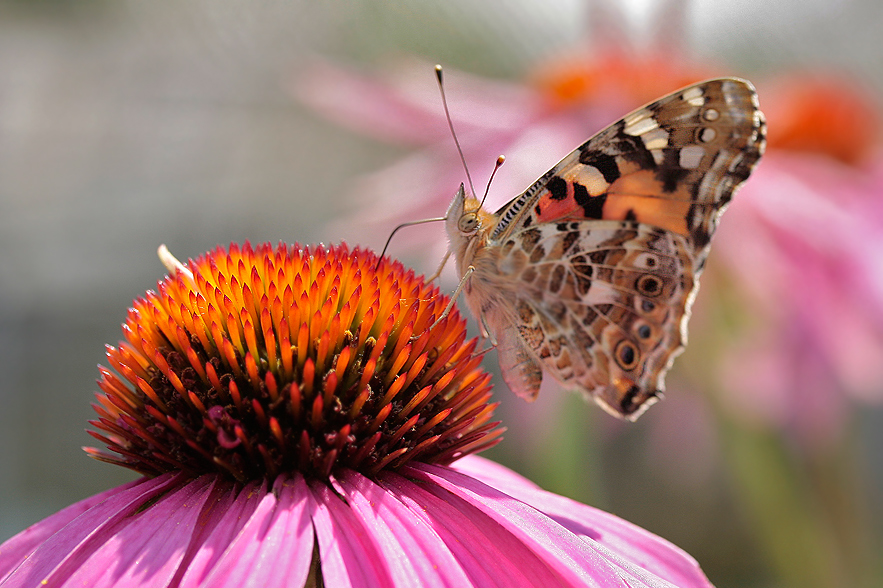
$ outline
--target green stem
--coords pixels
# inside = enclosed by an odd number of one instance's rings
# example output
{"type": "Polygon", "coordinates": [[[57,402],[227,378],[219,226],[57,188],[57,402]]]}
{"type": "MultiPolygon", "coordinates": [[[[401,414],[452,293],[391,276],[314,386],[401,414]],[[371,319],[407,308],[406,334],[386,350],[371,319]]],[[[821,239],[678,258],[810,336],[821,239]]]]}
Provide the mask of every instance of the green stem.
{"type": "MultiPolygon", "coordinates": [[[[774,432],[737,426],[724,418],[722,432],[727,461],[734,482],[736,496],[750,522],[761,550],[766,556],[775,576],[786,586],[814,588],[854,587],[867,584],[859,579],[863,576],[868,579],[867,567],[854,560],[864,558],[846,548],[863,542],[845,539],[844,533],[854,540],[859,533],[854,524],[849,524],[824,495],[844,497],[843,479],[827,481],[838,488],[824,489],[815,483],[807,465],[790,451],[781,437],[774,432]]],[[[830,474],[835,472],[830,463],[821,469],[830,474]]],[[[850,516],[851,521],[861,526],[854,516],[850,516]]]]}

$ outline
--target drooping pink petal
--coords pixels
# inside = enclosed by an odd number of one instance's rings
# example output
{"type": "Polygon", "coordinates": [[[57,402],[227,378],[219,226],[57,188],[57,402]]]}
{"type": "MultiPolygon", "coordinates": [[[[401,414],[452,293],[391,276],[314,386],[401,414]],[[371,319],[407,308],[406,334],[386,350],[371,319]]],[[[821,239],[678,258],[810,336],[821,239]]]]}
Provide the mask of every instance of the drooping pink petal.
{"type": "Polygon", "coordinates": [[[469,578],[471,586],[517,587],[526,586],[567,586],[567,581],[556,569],[545,562],[516,536],[470,503],[447,492],[436,493],[423,484],[393,473],[384,473],[377,482],[411,510],[412,515],[425,522],[444,542],[469,578]]]}
{"type": "Polygon", "coordinates": [[[219,563],[205,580],[202,585],[216,587],[267,586],[304,586],[312,559],[314,541],[308,499],[309,490],[300,475],[293,478],[285,476],[276,479],[273,492],[266,492],[263,488],[255,493],[262,499],[246,523],[221,556],[219,563]]]}
{"type": "Polygon", "coordinates": [[[220,493],[215,502],[207,505],[207,511],[203,513],[203,518],[207,520],[193,542],[196,553],[191,556],[180,582],[181,588],[203,585],[206,578],[226,555],[230,545],[252,519],[260,504],[264,503],[266,496],[266,483],[253,482],[238,491],[228,491],[220,493]]]}
{"type": "Polygon", "coordinates": [[[205,476],[176,488],[148,507],[129,512],[126,520],[118,528],[87,556],[83,554],[70,562],[78,567],[71,572],[59,569],[58,580],[49,579],[49,585],[104,587],[167,586],[178,571],[193,535],[197,530],[200,513],[211,498],[215,476],[205,476]]]}
{"type": "Polygon", "coordinates": [[[97,506],[48,540],[24,565],[34,562],[33,572],[46,585],[103,587],[118,586],[165,585],[172,578],[182,559],[202,505],[210,493],[210,480],[202,479],[181,486],[176,478],[168,479],[152,496],[136,495],[134,500],[120,505],[104,504],[97,506]],[[42,551],[51,555],[64,552],[64,558],[50,571],[46,561],[40,557],[42,551]],[[70,544],[79,539],[76,528],[90,529],[94,530],[71,548],[70,544]],[[93,519],[103,515],[107,520],[106,524],[97,524],[93,519]],[[143,508],[145,503],[156,500],[149,508],[143,508]]]}
{"type": "Polygon", "coordinates": [[[397,499],[376,483],[352,471],[344,471],[338,481],[339,489],[353,511],[361,520],[365,528],[369,530],[384,560],[388,562],[391,575],[395,586],[469,586],[469,580],[456,559],[434,531],[422,520],[415,518],[412,512],[397,499]]]}
{"type": "Polygon", "coordinates": [[[487,459],[475,459],[467,456],[450,465],[452,468],[474,477],[499,489],[518,487],[539,489],[541,487],[512,470],[502,465],[487,459]]]}
{"type": "MultiPolygon", "coordinates": [[[[149,480],[140,480],[109,492],[110,496],[97,503],[50,536],[33,551],[21,565],[4,579],[11,585],[34,586],[58,577],[57,585],[74,572],[78,565],[97,550],[119,530],[127,525],[130,519],[143,504],[178,486],[176,475],[168,474],[149,480]]],[[[15,543],[19,537],[15,537],[6,543],[15,543]]],[[[90,498],[82,503],[91,503],[90,498]]]]}
{"type": "MultiPolygon", "coordinates": [[[[608,513],[540,489],[530,482],[492,462],[478,457],[469,457],[458,461],[454,469],[486,483],[509,496],[534,507],[565,528],[586,540],[609,560],[599,567],[603,569],[614,569],[618,566],[651,585],[660,578],[680,587],[707,587],[711,585],[693,558],[672,544],[635,525],[608,513]]],[[[453,487],[462,483],[464,488],[471,489],[465,478],[457,477],[463,474],[448,475],[449,469],[434,468],[420,464],[419,468],[441,484],[439,478],[445,478],[453,487]]]]}
{"type": "Polygon", "coordinates": [[[362,522],[344,502],[329,488],[320,482],[311,482],[309,486],[315,503],[310,509],[313,514],[313,521],[321,559],[322,573],[325,585],[346,588],[370,588],[378,586],[392,586],[392,576],[371,536],[371,530],[365,528],[362,522]]]}
{"type": "Polygon", "coordinates": [[[544,491],[510,471],[487,460],[467,458],[456,469],[420,464],[397,473],[383,470],[375,481],[343,468],[329,484],[317,481],[305,482],[300,475],[278,477],[271,492],[263,482],[242,487],[209,474],[193,480],[181,475],[168,475],[127,485],[110,492],[42,542],[7,579],[9,585],[104,586],[300,586],[306,583],[317,547],[323,580],[327,586],[609,586],[708,587],[694,560],[664,541],[613,516],[544,491]]]}
{"type": "Polygon", "coordinates": [[[421,465],[416,468],[410,468],[404,473],[417,479],[432,483],[427,487],[436,494],[449,492],[471,504],[522,542],[563,578],[563,586],[620,586],[624,588],[630,584],[632,588],[648,584],[612,561],[606,554],[531,506],[475,479],[448,468],[435,468],[421,465]]]}
{"type": "Polygon", "coordinates": [[[120,493],[131,489],[144,483],[145,479],[139,479],[116,488],[111,489],[87,498],[71,505],[22,531],[4,543],[0,552],[0,584],[4,581],[8,575],[14,571],[16,566],[50,537],[70,523],[97,505],[120,493]]]}

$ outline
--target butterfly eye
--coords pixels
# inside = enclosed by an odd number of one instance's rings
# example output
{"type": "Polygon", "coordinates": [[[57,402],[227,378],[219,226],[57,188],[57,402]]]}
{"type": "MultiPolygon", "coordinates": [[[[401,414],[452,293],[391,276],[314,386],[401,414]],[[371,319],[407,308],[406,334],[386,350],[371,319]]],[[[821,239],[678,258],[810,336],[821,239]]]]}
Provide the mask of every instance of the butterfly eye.
{"type": "Polygon", "coordinates": [[[625,370],[631,370],[637,366],[638,364],[640,354],[635,345],[630,340],[622,340],[617,345],[614,352],[614,357],[618,365],[625,370]]]}
{"type": "Polygon", "coordinates": [[[476,232],[479,227],[479,218],[473,213],[466,213],[461,216],[458,223],[458,227],[461,232],[465,234],[471,234],[476,232]]]}

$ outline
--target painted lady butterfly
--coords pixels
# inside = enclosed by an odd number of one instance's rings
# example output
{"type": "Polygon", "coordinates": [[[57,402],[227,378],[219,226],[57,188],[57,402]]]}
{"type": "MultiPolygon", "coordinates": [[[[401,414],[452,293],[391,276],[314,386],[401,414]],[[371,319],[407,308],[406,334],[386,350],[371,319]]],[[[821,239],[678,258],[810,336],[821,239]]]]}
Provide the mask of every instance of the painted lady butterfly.
{"type": "Polygon", "coordinates": [[[446,228],[468,306],[498,351],[503,378],[512,390],[529,401],[537,397],[544,370],[565,387],[582,391],[615,416],[635,420],[664,390],[664,376],[686,342],[686,325],[714,230],[734,191],[747,179],[765,148],[765,124],[753,86],[745,80],[724,77],[689,86],[639,109],[589,139],[526,190],[492,215],[460,187],[446,215],[446,228]]]}

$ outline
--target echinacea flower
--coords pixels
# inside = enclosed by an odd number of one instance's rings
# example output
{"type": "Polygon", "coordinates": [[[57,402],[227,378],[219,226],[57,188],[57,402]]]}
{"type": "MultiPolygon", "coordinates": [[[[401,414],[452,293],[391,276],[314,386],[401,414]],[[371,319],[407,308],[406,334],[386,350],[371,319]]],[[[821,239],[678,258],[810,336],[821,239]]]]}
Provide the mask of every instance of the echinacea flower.
{"type": "Polygon", "coordinates": [[[134,304],[123,327],[126,340],[106,352],[112,369],[102,368],[94,435],[108,450],[87,449],[91,456],[141,472],[145,477],[72,505],[0,545],[0,585],[6,586],[366,586],[690,586],[711,586],[693,559],[667,542],[613,516],[546,492],[495,463],[470,455],[500,441],[500,430],[492,420],[489,376],[481,370],[476,339],[466,340],[465,323],[446,297],[402,266],[358,248],[246,245],[211,251],[185,266],[163,254],[173,273],[134,304]]]}

